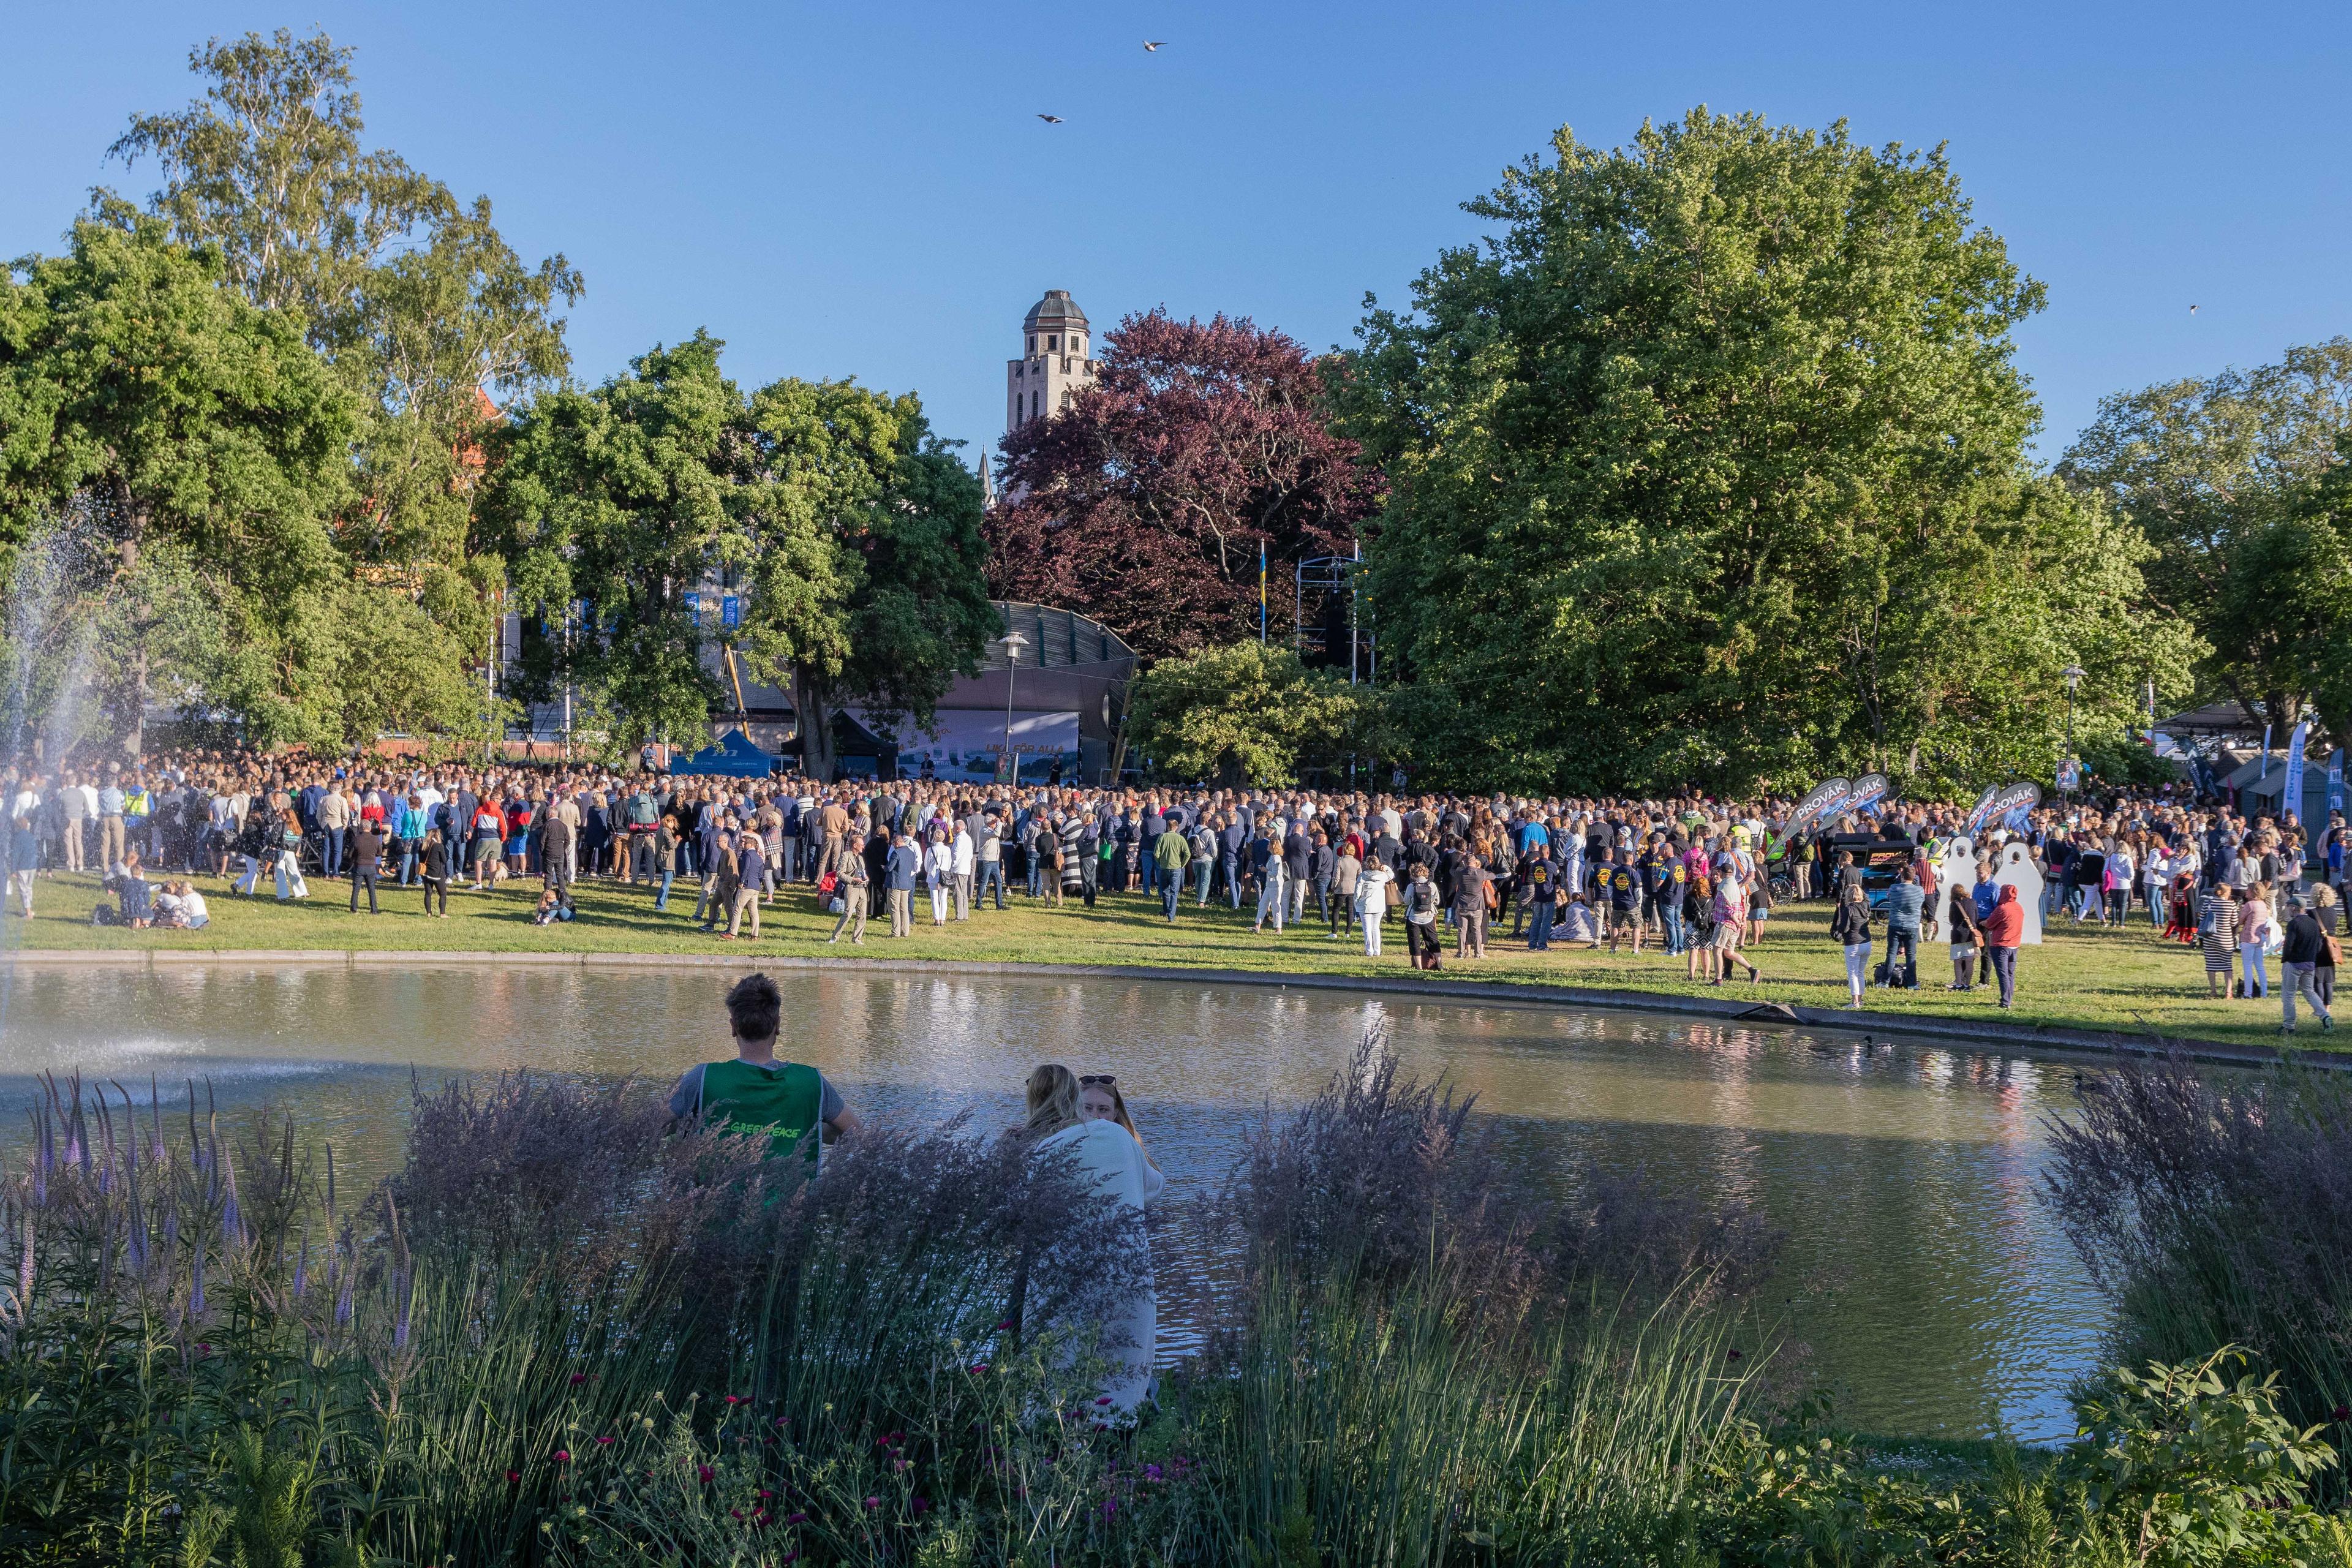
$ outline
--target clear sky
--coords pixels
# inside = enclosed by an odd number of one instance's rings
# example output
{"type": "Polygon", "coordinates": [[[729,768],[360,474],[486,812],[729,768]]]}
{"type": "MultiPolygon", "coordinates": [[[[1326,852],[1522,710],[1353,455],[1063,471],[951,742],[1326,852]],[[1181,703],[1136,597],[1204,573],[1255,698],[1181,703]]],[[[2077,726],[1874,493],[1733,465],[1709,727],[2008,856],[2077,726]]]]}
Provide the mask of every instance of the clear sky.
{"type": "Polygon", "coordinates": [[[2044,456],[2054,456],[2107,392],[2273,359],[2287,345],[2352,331],[2352,179],[2346,90],[2352,79],[2352,4],[566,4],[19,3],[0,57],[0,252],[51,249],[96,182],[144,196],[154,174],[101,162],[130,113],[175,108],[196,92],[185,51],[205,35],[318,26],[355,47],[370,134],[467,197],[486,192],[519,250],[566,252],[588,280],[570,333],[579,377],[600,381],[646,348],[706,326],[730,343],[729,368],[746,385],[790,373],[919,391],[943,434],[989,443],[1001,432],[1003,376],[1024,310],[1048,287],[1069,288],[1100,329],[1137,309],[1246,315],[1319,348],[1349,342],[1367,290],[1399,302],[1412,276],[1475,227],[1456,205],[1563,125],[1602,145],[1698,103],[1815,126],[1843,116],[1864,142],[1948,146],[1977,212],[2052,297],[2019,341],[2045,406],[2044,456]]]}

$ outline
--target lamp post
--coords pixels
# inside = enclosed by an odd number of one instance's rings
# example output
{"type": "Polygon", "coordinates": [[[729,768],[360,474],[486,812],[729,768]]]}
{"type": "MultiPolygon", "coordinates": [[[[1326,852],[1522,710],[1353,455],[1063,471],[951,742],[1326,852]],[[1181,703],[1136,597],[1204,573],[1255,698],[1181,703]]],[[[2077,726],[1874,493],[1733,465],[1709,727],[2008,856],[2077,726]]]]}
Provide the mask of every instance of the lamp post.
{"type": "Polygon", "coordinates": [[[1008,630],[1007,635],[1000,640],[1007,659],[1007,701],[1004,734],[1004,752],[1010,786],[1017,791],[1017,756],[1013,750],[1011,735],[1013,722],[1014,674],[1020,649],[1028,644],[1016,630],[1008,630]]]}
{"type": "Polygon", "coordinates": [[[2086,673],[2080,666],[2070,664],[2062,671],[2066,686],[2069,700],[2064,770],[2067,774],[2067,787],[2062,789],[2062,798],[2070,800],[2074,758],[2074,728],[2075,696],[2080,682],[2086,673]]]}

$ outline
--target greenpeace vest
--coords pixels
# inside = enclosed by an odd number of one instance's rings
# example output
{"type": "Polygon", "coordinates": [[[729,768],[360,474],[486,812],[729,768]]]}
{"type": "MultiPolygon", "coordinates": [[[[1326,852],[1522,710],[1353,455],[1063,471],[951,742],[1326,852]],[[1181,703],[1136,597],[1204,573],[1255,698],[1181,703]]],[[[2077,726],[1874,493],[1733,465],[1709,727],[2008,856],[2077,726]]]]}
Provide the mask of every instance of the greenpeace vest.
{"type": "Polygon", "coordinates": [[[740,1133],[765,1132],[771,1140],[770,1158],[799,1153],[814,1169],[820,1158],[821,1138],[817,1131],[822,1096],[822,1077],[815,1068],[786,1062],[771,1068],[737,1060],[707,1063],[702,1077],[700,1114],[707,1124],[740,1133]]]}

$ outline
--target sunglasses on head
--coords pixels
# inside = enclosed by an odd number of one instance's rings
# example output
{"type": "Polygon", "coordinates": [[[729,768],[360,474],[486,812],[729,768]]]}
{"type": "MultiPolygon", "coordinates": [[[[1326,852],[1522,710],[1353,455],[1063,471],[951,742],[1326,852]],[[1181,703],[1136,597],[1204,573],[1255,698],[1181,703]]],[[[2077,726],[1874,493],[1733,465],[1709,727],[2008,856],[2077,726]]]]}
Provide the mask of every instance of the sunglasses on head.
{"type": "Polygon", "coordinates": [[[1078,1080],[1081,1086],[1093,1086],[1097,1085],[1108,1086],[1115,1085],[1115,1075],[1106,1074],[1081,1075],[1078,1080]]]}

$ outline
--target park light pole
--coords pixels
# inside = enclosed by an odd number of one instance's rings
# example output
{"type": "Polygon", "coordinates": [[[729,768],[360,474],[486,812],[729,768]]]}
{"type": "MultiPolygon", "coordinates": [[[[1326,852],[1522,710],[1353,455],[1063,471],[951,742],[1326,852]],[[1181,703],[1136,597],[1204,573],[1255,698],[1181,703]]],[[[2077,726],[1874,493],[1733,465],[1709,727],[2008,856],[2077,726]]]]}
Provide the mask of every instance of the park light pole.
{"type": "Polygon", "coordinates": [[[1004,733],[1004,751],[1010,787],[1017,791],[1017,756],[1013,750],[1011,732],[1013,723],[1014,675],[1020,649],[1027,645],[1017,630],[1008,630],[1007,635],[1000,640],[1007,659],[1007,700],[1004,733]]]}
{"type": "Polygon", "coordinates": [[[2068,706],[2066,741],[2066,755],[2062,771],[2066,773],[2065,787],[2062,789],[2062,798],[2070,800],[2074,763],[2074,709],[2077,688],[2086,672],[2078,665],[2070,664],[2061,672],[2065,681],[2069,702],[2068,706]]]}

